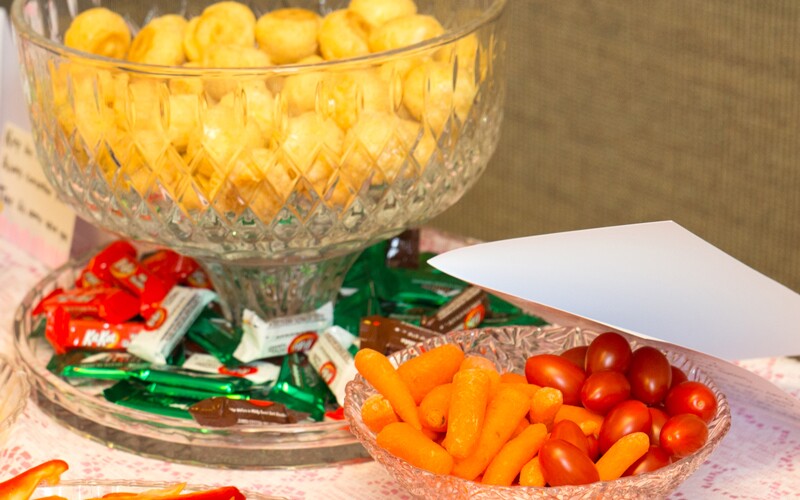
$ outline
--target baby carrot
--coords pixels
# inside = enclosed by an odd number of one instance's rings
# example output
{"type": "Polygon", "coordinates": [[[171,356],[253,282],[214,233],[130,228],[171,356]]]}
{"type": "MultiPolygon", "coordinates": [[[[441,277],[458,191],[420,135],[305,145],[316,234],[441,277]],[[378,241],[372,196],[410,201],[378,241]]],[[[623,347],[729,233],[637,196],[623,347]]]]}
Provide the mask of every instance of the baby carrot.
{"type": "Polygon", "coordinates": [[[490,393],[490,382],[486,370],[480,369],[459,370],[453,378],[452,387],[452,393],[449,410],[446,435],[443,443],[448,452],[455,458],[463,458],[472,453],[480,435],[483,424],[490,393]]]}
{"type": "Polygon", "coordinates": [[[437,474],[449,474],[453,466],[453,459],[444,448],[432,441],[421,432],[404,421],[387,425],[377,436],[377,444],[391,453],[415,466],[437,474]]]}
{"type": "Polygon", "coordinates": [[[361,413],[362,419],[369,429],[378,434],[385,425],[400,421],[388,400],[380,394],[374,394],[365,401],[361,408],[361,413]]]}
{"type": "Polygon", "coordinates": [[[537,455],[522,467],[519,478],[519,482],[520,486],[544,487],[546,483],[542,470],[540,461],[538,455],[537,455]]]}
{"type": "Polygon", "coordinates": [[[635,462],[645,454],[650,449],[650,443],[648,434],[641,432],[635,432],[626,435],[617,440],[596,463],[596,465],[601,481],[607,481],[617,479],[635,462]]]}
{"type": "Polygon", "coordinates": [[[419,411],[421,423],[423,427],[439,432],[445,432],[448,425],[448,414],[451,400],[452,390],[452,383],[448,383],[437,386],[433,389],[424,397],[419,406],[419,411]]]}
{"type": "Polygon", "coordinates": [[[517,383],[501,382],[497,388],[507,386],[512,386],[528,394],[531,399],[541,388],[540,386],[534,384],[522,383],[517,383]]]}
{"type": "Polygon", "coordinates": [[[358,372],[381,394],[386,398],[402,420],[408,423],[417,430],[421,429],[417,407],[409,390],[387,357],[379,352],[368,348],[358,350],[355,356],[355,365],[358,372]]]}
{"type": "Polygon", "coordinates": [[[529,384],[525,376],[517,373],[510,372],[506,372],[500,375],[500,383],[514,383],[529,384]]]}
{"type": "Polygon", "coordinates": [[[520,435],[506,443],[492,460],[483,475],[482,483],[486,484],[506,486],[510,486],[525,464],[538,454],[538,450],[547,438],[547,427],[543,424],[533,424],[526,428],[520,435]]]}
{"type": "Polygon", "coordinates": [[[531,401],[529,418],[531,423],[543,423],[550,429],[558,412],[562,406],[563,402],[563,395],[560,390],[548,387],[544,387],[534,393],[531,401]]]}
{"type": "Polygon", "coordinates": [[[485,371],[489,377],[492,395],[496,394],[500,380],[500,375],[494,363],[488,359],[477,355],[469,355],[464,358],[459,369],[461,371],[472,369],[480,369],[485,371]]]}
{"type": "Polygon", "coordinates": [[[530,398],[523,392],[513,387],[502,387],[489,402],[483,427],[475,451],[469,456],[463,459],[454,459],[453,475],[469,480],[473,480],[484,471],[496,454],[509,439],[518,424],[529,410],[530,406],[530,398]]]}
{"type": "Polygon", "coordinates": [[[403,363],[397,370],[400,377],[406,384],[410,390],[416,404],[420,403],[426,394],[439,385],[451,382],[453,376],[459,368],[464,358],[464,353],[459,347],[453,344],[445,344],[428,351],[403,363]]]}
{"type": "Polygon", "coordinates": [[[527,418],[522,418],[524,419],[521,419],[511,436],[511,440],[515,438],[520,434],[528,427],[531,425],[528,420],[527,418]]]}
{"type": "Polygon", "coordinates": [[[603,416],[580,406],[568,405],[562,405],[555,416],[554,423],[564,419],[571,420],[579,425],[585,435],[596,434],[599,430],[603,421],[603,416]]]}

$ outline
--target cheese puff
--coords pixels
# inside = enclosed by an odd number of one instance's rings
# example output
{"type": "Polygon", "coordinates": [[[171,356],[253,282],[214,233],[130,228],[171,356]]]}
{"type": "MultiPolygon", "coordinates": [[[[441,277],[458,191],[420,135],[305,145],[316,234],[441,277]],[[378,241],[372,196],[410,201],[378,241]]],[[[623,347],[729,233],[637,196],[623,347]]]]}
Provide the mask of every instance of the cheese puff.
{"type": "Polygon", "coordinates": [[[66,46],[94,54],[107,57],[121,59],[125,58],[131,43],[131,34],[127,24],[121,16],[106,8],[96,7],[82,12],[73,19],[65,34],[64,41],[66,46]]]}
{"type": "Polygon", "coordinates": [[[351,0],[348,8],[357,13],[368,22],[370,26],[374,28],[378,27],[393,19],[416,14],[417,10],[417,6],[413,0],[351,0]]]}
{"type": "Polygon", "coordinates": [[[163,133],[155,130],[135,130],[125,137],[119,139],[129,141],[131,145],[127,148],[118,142],[118,150],[115,150],[115,155],[119,154],[120,163],[115,178],[118,189],[125,190],[133,189],[143,195],[153,189],[155,180],[160,176],[173,182],[177,175],[176,169],[168,162],[162,161],[165,153],[169,145],[163,133]]]}
{"type": "MultiPolygon", "coordinates": [[[[452,65],[457,64],[460,72],[465,70],[470,76],[475,76],[475,65],[476,59],[481,48],[479,40],[475,34],[471,34],[446,45],[437,51],[433,58],[437,61],[448,63],[452,65]]],[[[484,77],[487,66],[487,63],[485,59],[485,55],[482,55],[480,71],[484,77]]]]}
{"type": "Polygon", "coordinates": [[[256,18],[250,8],[241,3],[233,1],[223,1],[211,5],[205,9],[200,16],[190,20],[186,30],[183,43],[186,56],[190,61],[201,61],[209,48],[218,45],[237,45],[243,47],[253,47],[255,43],[255,30],[256,18]]]}
{"type": "Polygon", "coordinates": [[[140,63],[169,66],[175,66],[183,64],[185,60],[183,45],[184,33],[188,23],[181,15],[164,15],[150,21],[134,38],[128,54],[128,60],[140,63]]]}
{"type": "Polygon", "coordinates": [[[215,170],[225,170],[226,166],[240,151],[255,148],[263,148],[267,146],[267,139],[262,135],[258,126],[254,123],[246,123],[243,117],[242,110],[228,105],[217,104],[201,114],[201,122],[190,137],[187,144],[186,159],[193,162],[197,154],[205,152],[204,156],[216,164],[203,166],[199,175],[210,178],[210,173],[215,170]]]}
{"type": "Polygon", "coordinates": [[[219,102],[219,106],[228,106],[234,113],[234,109],[237,104],[236,99],[243,99],[244,115],[248,123],[252,122],[257,125],[262,135],[266,138],[272,137],[275,131],[275,112],[276,108],[275,99],[272,93],[265,87],[246,87],[241,94],[234,92],[225,95],[219,102]]]}
{"type": "Polygon", "coordinates": [[[459,75],[454,87],[453,83],[454,71],[450,64],[430,61],[411,70],[404,81],[403,88],[403,103],[413,117],[429,126],[437,135],[441,134],[445,124],[453,112],[463,121],[466,117],[472,105],[476,92],[475,83],[466,75],[459,75]]]}
{"type": "Polygon", "coordinates": [[[320,110],[326,115],[332,117],[341,128],[345,130],[352,126],[361,112],[372,111],[389,112],[396,108],[393,102],[399,103],[402,93],[399,87],[393,87],[374,70],[357,70],[359,71],[338,72],[327,75],[321,87],[321,96],[320,110]]]}
{"type": "Polygon", "coordinates": [[[260,17],[256,23],[255,34],[259,48],[268,54],[271,60],[276,64],[285,64],[294,63],[304,58],[315,54],[318,49],[318,35],[321,19],[316,13],[306,9],[294,8],[286,8],[272,11],[260,17]]]}
{"type": "Polygon", "coordinates": [[[343,172],[354,186],[359,187],[374,172],[372,180],[373,184],[389,183],[393,181],[400,169],[405,163],[409,153],[409,148],[413,142],[409,142],[409,133],[400,130],[402,120],[393,114],[372,112],[363,114],[356,124],[348,130],[345,138],[344,149],[349,153],[343,164],[343,172]]]}
{"type": "Polygon", "coordinates": [[[344,9],[331,12],[323,19],[318,35],[319,49],[322,56],[327,60],[341,59],[366,55],[370,53],[368,42],[370,29],[368,24],[358,13],[344,9]]]}
{"type": "Polygon", "coordinates": [[[326,119],[313,112],[309,112],[288,119],[285,132],[280,144],[286,163],[286,167],[294,169],[303,175],[319,196],[323,196],[341,156],[344,139],[344,134],[333,120],[326,119]]]}
{"type": "MultiPolygon", "coordinates": [[[[198,75],[192,75],[194,76],[176,77],[171,78],[168,83],[171,94],[191,94],[198,95],[204,92],[204,82],[202,77],[198,75]]],[[[186,68],[197,68],[202,67],[201,62],[185,62],[182,66],[186,68]]]]}
{"type": "MultiPolygon", "coordinates": [[[[318,87],[325,77],[325,73],[314,71],[304,71],[297,74],[286,77],[281,94],[281,98],[286,104],[288,111],[294,116],[301,114],[305,112],[314,110],[316,105],[317,91],[318,87]]],[[[324,61],[321,57],[314,55],[298,61],[299,64],[313,64],[324,61]]]]}
{"type": "MultiPolygon", "coordinates": [[[[270,66],[269,55],[254,47],[243,47],[230,44],[209,47],[203,60],[203,66],[218,68],[245,68],[256,67],[260,68],[270,66]]],[[[243,77],[210,77],[204,77],[204,87],[207,94],[217,100],[240,87],[254,87],[267,89],[265,83],[261,78],[256,79],[243,77]]]]}
{"type": "Polygon", "coordinates": [[[165,83],[150,79],[140,79],[129,81],[127,75],[120,75],[115,81],[117,98],[114,103],[115,118],[117,126],[124,130],[159,130],[163,132],[164,128],[163,124],[164,116],[162,116],[162,102],[168,100],[169,93],[165,83]]]}
{"type": "MultiPolygon", "coordinates": [[[[251,161],[260,174],[260,183],[254,191],[250,199],[250,208],[263,222],[268,223],[277,216],[279,210],[283,207],[294,190],[298,176],[296,172],[286,168],[284,164],[278,161],[278,157],[274,151],[264,148],[257,148],[250,151],[251,161]]],[[[243,181],[237,180],[237,185],[243,181]]]]}
{"type": "Polygon", "coordinates": [[[372,53],[402,48],[436,37],[444,33],[444,29],[437,19],[431,16],[415,14],[398,18],[391,20],[374,30],[369,36],[369,47],[372,53]]]}
{"type": "Polygon", "coordinates": [[[169,99],[169,107],[167,135],[171,143],[179,153],[185,152],[188,145],[189,138],[198,125],[199,107],[199,101],[197,96],[192,94],[170,94],[169,99]]]}

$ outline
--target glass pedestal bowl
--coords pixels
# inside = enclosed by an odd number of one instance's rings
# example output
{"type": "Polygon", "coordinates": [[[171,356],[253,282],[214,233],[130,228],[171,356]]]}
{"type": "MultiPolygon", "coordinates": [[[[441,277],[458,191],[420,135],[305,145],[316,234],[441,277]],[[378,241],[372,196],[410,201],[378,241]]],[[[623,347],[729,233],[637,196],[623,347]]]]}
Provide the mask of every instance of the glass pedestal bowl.
{"type": "MultiPolygon", "coordinates": [[[[215,2],[204,0],[178,2],[103,0],[15,0],[12,10],[38,156],[54,189],[80,216],[98,226],[133,239],[168,247],[203,261],[226,303],[232,320],[238,321],[244,307],[266,318],[312,310],[335,297],[345,273],[360,249],[425,221],[451,206],[477,181],[498,143],[504,98],[501,15],[507,0],[417,0],[417,12],[435,17],[443,27],[432,38],[401,48],[330,61],[314,58],[272,67],[247,59],[256,45],[227,52],[208,47],[201,63],[161,66],[90,54],[65,46],[65,34],[74,18],[94,6],[117,12],[134,35],[154,18],[174,13],[200,22],[186,25],[182,44],[199,44],[203,10],[215,2]]],[[[278,8],[303,7],[323,15],[348,7],[349,0],[267,0],[246,3],[255,17],[278,8]]],[[[347,21],[378,47],[385,45],[365,16],[347,21]]]]}
{"type": "MultiPolygon", "coordinates": [[[[622,334],[629,342],[632,349],[648,345],[663,350],[671,364],[683,370],[689,379],[702,382],[712,390],[718,402],[718,408],[709,426],[708,440],[705,445],[694,453],[660,469],[640,475],[576,486],[547,487],[493,486],[448,475],[435,474],[415,467],[378,446],[375,435],[362,420],[360,408],[367,398],[376,393],[375,389],[359,375],[346,386],[345,415],[353,432],[376,461],[382,464],[389,473],[412,494],[424,498],[473,499],[593,499],[606,498],[623,499],[646,498],[664,498],[700,467],[721,442],[731,426],[731,413],[727,399],[709,375],[699,370],[692,360],[693,351],[674,345],[622,334]]],[[[447,343],[458,345],[468,354],[477,354],[492,360],[501,372],[524,373],[526,359],[533,354],[548,353],[558,354],[572,347],[589,344],[600,333],[570,326],[548,326],[540,328],[530,327],[489,328],[451,333],[390,355],[390,360],[397,366],[431,348],[447,343]]]]}

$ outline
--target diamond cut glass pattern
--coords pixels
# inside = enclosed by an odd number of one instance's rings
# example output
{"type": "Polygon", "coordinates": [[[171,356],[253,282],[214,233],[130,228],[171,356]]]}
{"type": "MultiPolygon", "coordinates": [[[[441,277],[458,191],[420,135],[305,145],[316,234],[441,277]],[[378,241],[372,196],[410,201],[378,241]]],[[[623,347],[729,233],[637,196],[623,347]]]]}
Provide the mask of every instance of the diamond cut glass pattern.
{"type": "MultiPolygon", "coordinates": [[[[422,223],[454,204],[480,177],[497,144],[502,118],[503,91],[502,0],[418,0],[418,11],[436,16],[447,31],[443,36],[409,47],[349,60],[282,66],[206,69],[194,67],[143,65],[93,56],[64,47],[61,42],[76,10],[70,0],[17,0],[12,13],[27,81],[27,92],[38,153],[50,182],[79,215],[105,229],[136,239],[169,247],[200,259],[206,266],[275,268],[334,259],[352,261],[350,255],[411,225],[422,223]]],[[[126,2],[98,0],[92,6],[106,6],[123,16],[134,34],[153,17],[169,14],[196,16],[213,1],[188,1],[166,6],[160,1],[126,2]]],[[[251,6],[256,16],[280,7],[317,8],[322,15],[347,5],[341,1],[307,2],[265,1],[251,6]]],[[[284,303],[257,310],[264,315],[293,313],[309,306],[284,303]]],[[[243,306],[255,306],[245,298],[255,287],[250,285],[226,298],[243,306]]],[[[336,290],[336,284],[309,288],[313,290],[336,290]]],[[[329,300],[331,296],[318,296],[310,307],[329,300]]],[[[291,296],[273,289],[267,296],[291,296]]]]}

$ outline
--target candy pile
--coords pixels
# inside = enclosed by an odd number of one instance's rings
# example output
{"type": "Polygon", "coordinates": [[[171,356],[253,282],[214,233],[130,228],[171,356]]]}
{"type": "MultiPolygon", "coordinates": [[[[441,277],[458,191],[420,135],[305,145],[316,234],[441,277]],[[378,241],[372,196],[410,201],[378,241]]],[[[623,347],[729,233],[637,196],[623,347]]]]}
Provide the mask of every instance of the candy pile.
{"type": "Polygon", "coordinates": [[[75,385],[101,387],[103,397],[113,403],[169,417],[192,418],[206,427],[224,427],[238,424],[271,423],[283,424],[341,418],[345,384],[355,376],[354,354],[364,346],[387,354],[449,331],[483,325],[518,324],[543,324],[541,319],[525,314],[515,307],[434,270],[423,263],[431,254],[419,254],[418,232],[410,231],[366,249],[347,276],[335,306],[329,303],[310,313],[265,320],[246,310],[239,327],[226,319],[205,273],[196,261],[166,249],[142,255],[127,241],[115,241],[93,257],[79,275],[74,288],[53,290],[33,311],[41,318],[38,329],[55,351],[47,369],[75,385]]]}
{"type": "Polygon", "coordinates": [[[450,343],[428,350],[395,368],[385,355],[371,349],[361,349],[355,359],[358,372],[378,391],[361,406],[362,421],[375,433],[377,444],[394,455],[428,471],[492,485],[549,486],[580,485],[653,471],[700,450],[708,441],[708,427],[719,406],[713,391],[703,383],[692,381],[658,349],[644,345],[633,351],[625,338],[614,332],[605,332],[587,345],[558,354],[536,354],[527,358],[524,373],[500,373],[489,359],[474,355],[466,356],[459,346],[450,343]]]}

